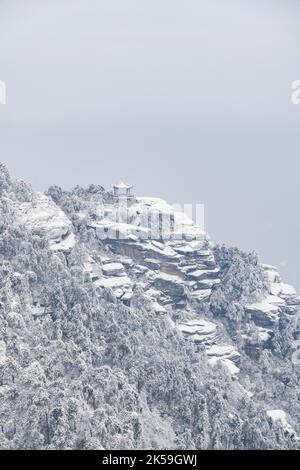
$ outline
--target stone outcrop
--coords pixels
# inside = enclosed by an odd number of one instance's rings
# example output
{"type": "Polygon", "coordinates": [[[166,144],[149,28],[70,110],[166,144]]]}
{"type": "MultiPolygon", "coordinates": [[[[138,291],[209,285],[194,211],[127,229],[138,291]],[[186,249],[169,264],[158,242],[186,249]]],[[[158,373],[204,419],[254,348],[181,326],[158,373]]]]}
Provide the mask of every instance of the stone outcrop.
{"type": "Polygon", "coordinates": [[[259,302],[246,306],[246,311],[250,314],[253,321],[260,327],[272,329],[282,316],[287,315],[294,315],[299,311],[300,305],[300,299],[297,295],[295,290],[292,286],[282,283],[280,276],[276,267],[267,265],[263,265],[269,282],[269,295],[259,302]]]}
{"type": "Polygon", "coordinates": [[[192,341],[195,345],[204,347],[208,358],[208,362],[213,366],[220,363],[226,367],[233,376],[238,374],[239,370],[238,366],[240,362],[240,355],[233,346],[222,343],[221,337],[219,334],[217,324],[202,318],[193,318],[178,322],[176,326],[179,331],[185,336],[188,341],[192,341]]]}
{"type": "Polygon", "coordinates": [[[209,346],[215,344],[219,337],[217,331],[217,324],[213,323],[202,318],[194,318],[196,319],[188,320],[184,321],[177,324],[177,328],[190,340],[197,344],[201,344],[209,346]]]}
{"type": "Polygon", "coordinates": [[[125,273],[123,264],[116,262],[112,262],[110,263],[104,264],[102,268],[103,274],[107,276],[124,276],[125,273]]]}
{"type": "Polygon", "coordinates": [[[75,236],[73,232],[73,227],[71,222],[62,210],[53,202],[51,198],[39,193],[33,194],[33,200],[29,202],[16,202],[15,207],[17,219],[19,223],[26,225],[27,229],[32,230],[32,232],[48,239],[49,241],[50,248],[56,251],[68,251],[75,245],[75,236]]]}
{"type": "MultiPolygon", "coordinates": [[[[189,299],[200,303],[209,300],[213,286],[219,282],[219,271],[215,262],[212,250],[212,246],[206,233],[202,231],[187,217],[183,214],[175,211],[166,202],[156,198],[136,198],[125,211],[125,218],[119,214],[113,204],[109,204],[103,211],[104,216],[100,219],[93,222],[90,226],[94,228],[100,240],[109,246],[110,251],[116,255],[113,263],[123,262],[124,258],[132,260],[133,264],[124,267],[127,276],[135,283],[145,282],[146,288],[163,293],[157,297],[156,302],[163,307],[168,304],[176,308],[184,308],[187,304],[189,299]]],[[[103,270],[104,277],[113,277],[122,276],[123,272],[121,268],[109,271],[104,265],[103,270]]],[[[103,284],[109,285],[110,281],[103,284]]],[[[115,283],[112,281],[113,288],[115,283]]]]}

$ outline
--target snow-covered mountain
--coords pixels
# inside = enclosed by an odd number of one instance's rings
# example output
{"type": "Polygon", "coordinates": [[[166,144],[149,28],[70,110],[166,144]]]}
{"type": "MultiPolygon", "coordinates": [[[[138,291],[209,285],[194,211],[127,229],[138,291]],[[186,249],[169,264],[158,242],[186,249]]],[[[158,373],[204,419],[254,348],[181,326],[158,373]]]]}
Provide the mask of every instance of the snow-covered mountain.
{"type": "Polygon", "coordinates": [[[299,334],[299,314],[300,300],[293,288],[282,281],[276,267],[259,264],[256,253],[245,254],[236,248],[215,247],[208,236],[184,214],[175,210],[165,201],[152,197],[136,197],[128,185],[120,183],[110,192],[100,186],[78,187],[69,192],[52,186],[46,194],[35,193],[25,182],[12,182],[5,167],[0,166],[0,296],[0,445],[4,448],[236,448],[297,448],[300,434],[300,408],[298,401],[297,341],[299,334]]]}

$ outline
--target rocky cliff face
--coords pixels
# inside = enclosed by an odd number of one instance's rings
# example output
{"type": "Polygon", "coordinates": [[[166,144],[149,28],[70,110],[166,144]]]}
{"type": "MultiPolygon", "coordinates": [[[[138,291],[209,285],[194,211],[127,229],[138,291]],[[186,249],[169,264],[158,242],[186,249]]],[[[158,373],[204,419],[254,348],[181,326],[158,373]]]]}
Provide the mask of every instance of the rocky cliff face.
{"type": "MultiPolygon", "coordinates": [[[[157,322],[166,326],[160,332],[161,337],[176,338],[190,350],[194,361],[204,362],[212,373],[224,375],[224,383],[230,383],[238,400],[253,401],[260,397],[259,405],[266,413],[263,418],[272,427],[281,428],[296,446],[298,441],[300,410],[292,404],[297,392],[298,377],[291,360],[300,330],[298,324],[300,300],[293,288],[283,283],[276,268],[259,264],[254,256],[214,247],[208,235],[193,223],[186,215],[176,211],[164,201],[156,198],[134,198],[123,205],[101,187],[92,186],[85,190],[79,187],[68,193],[53,186],[46,195],[34,193],[25,183],[13,183],[3,168],[0,181],[1,215],[8,227],[14,225],[34,238],[32,243],[49,249],[49,270],[56,270],[56,265],[62,265],[57,272],[58,278],[79,281],[86,290],[82,299],[76,303],[71,318],[79,322],[90,314],[80,315],[81,303],[89,303],[88,311],[93,309],[98,297],[110,310],[111,303],[136,319],[137,304],[157,322]],[[264,392],[263,381],[268,379],[273,384],[268,393],[264,392]],[[293,396],[290,391],[281,388],[293,383],[293,396]],[[92,302],[88,298],[92,291],[96,296],[92,302]],[[286,364],[292,369],[286,378],[286,364]],[[281,395],[273,391],[277,387],[281,395]],[[273,375],[275,367],[277,376],[273,375]]],[[[21,292],[23,288],[27,292],[24,307],[38,327],[50,329],[49,320],[64,324],[64,315],[60,318],[56,310],[64,311],[64,302],[53,293],[54,287],[48,288],[38,267],[24,271],[18,268],[18,251],[8,248],[6,229],[3,229],[3,239],[0,244],[0,256],[9,278],[9,290],[4,280],[6,308],[11,312],[5,321],[14,326],[21,321],[18,304],[25,294],[21,292]]],[[[4,337],[0,341],[0,364],[6,364],[8,347],[4,337]]],[[[157,416],[158,421],[170,435],[170,425],[161,420],[165,412],[159,410],[157,416]]],[[[95,404],[95,391],[85,390],[86,402],[95,404]]],[[[131,349],[135,339],[125,340],[122,359],[127,348],[131,349]]],[[[102,359],[104,365],[114,362],[111,355],[102,359]]],[[[98,352],[93,354],[95,364],[102,364],[98,352]]],[[[130,337],[127,325],[120,335],[130,337]]],[[[141,317],[140,332],[147,335],[141,317]]],[[[145,341],[151,351],[151,338],[145,341]]],[[[28,257],[37,257],[28,249],[28,257]]],[[[107,351],[113,346],[108,341],[107,351]]],[[[102,348],[100,336],[98,348],[102,348]]],[[[22,251],[27,244],[22,244],[22,251]]]]}
{"type": "MultiPolygon", "coordinates": [[[[114,200],[112,195],[101,190],[99,193],[92,191],[87,200],[83,197],[84,204],[75,209],[72,217],[94,232],[99,244],[99,250],[96,254],[90,253],[82,260],[83,270],[97,287],[110,290],[117,300],[130,307],[133,293],[136,289],[140,288],[151,309],[158,314],[169,315],[174,327],[189,341],[195,344],[197,348],[204,347],[211,365],[221,362],[234,377],[239,373],[240,353],[225,332],[222,324],[214,319],[206,317],[201,311],[209,306],[212,290],[222,282],[219,275],[220,271],[214,256],[214,248],[208,235],[198,227],[184,214],[176,211],[166,201],[156,198],[135,198],[128,203],[114,200]]],[[[262,265],[267,287],[266,291],[256,293],[259,301],[245,305],[245,311],[251,321],[252,329],[250,334],[245,326],[242,336],[244,341],[243,348],[248,354],[258,356],[266,348],[272,347],[272,338],[280,320],[299,315],[300,300],[293,287],[283,283],[276,268],[272,266],[262,265]]],[[[51,249],[55,251],[69,253],[79,241],[76,226],[51,197],[40,194],[33,194],[31,202],[15,203],[17,220],[35,233],[48,238],[51,249]]]]}

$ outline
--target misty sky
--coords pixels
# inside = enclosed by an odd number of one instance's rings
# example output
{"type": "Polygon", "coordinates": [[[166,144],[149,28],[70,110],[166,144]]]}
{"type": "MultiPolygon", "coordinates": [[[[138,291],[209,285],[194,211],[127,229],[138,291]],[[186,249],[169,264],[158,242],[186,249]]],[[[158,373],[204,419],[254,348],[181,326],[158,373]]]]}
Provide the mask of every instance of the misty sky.
{"type": "Polygon", "coordinates": [[[0,0],[0,78],[7,84],[7,105],[0,105],[0,160],[5,162],[13,176],[30,181],[37,190],[45,190],[51,183],[67,187],[97,183],[108,187],[121,176],[133,183],[137,194],[163,197],[174,203],[206,203],[206,228],[214,241],[237,245],[246,250],[256,249],[264,262],[278,265],[286,280],[296,285],[300,292],[299,201],[300,142],[300,106],[291,105],[291,83],[300,78],[300,2],[295,0],[11,0],[0,0]]]}

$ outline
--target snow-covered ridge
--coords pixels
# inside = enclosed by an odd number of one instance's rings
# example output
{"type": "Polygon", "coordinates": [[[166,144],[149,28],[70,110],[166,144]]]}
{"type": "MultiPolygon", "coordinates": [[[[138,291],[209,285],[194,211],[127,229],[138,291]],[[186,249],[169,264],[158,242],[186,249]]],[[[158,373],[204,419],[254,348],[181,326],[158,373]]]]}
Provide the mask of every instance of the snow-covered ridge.
{"type": "MultiPolygon", "coordinates": [[[[177,330],[197,347],[203,346],[212,365],[221,361],[235,376],[239,371],[239,352],[224,340],[220,334],[217,323],[201,318],[197,315],[197,305],[209,302],[213,287],[221,282],[209,236],[202,230],[185,214],[177,211],[163,199],[148,198],[133,198],[122,207],[113,199],[101,200],[92,220],[89,217],[89,206],[79,214],[81,220],[87,220],[88,227],[94,230],[100,244],[107,250],[108,256],[87,256],[82,266],[84,271],[99,289],[111,289],[117,299],[129,307],[135,288],[140,287],[148,300],[151,309],[159,315],[171,314],[176,312],[180,319],[176,324],[177,330]]],[[[16,210],[18,221],[34,232],[46,237],[52,250],[69,252],[76,243],[73,225],[64,212],[47,196],[37,193],[31,202],[16,203],[16,210]]],[[[276,268],[272,266],[263,266],[269,281],[269,295],[261,301],[246,306],[246,310],[256,325],[259,342],[264,345],[272,337],[274,327],[278,322],[282,314],[293,315],[298,309],[300,301],[293,288],[283,283],[276,268]]],[[[246,332],[243,337],[248,341],[246,332]]]]}

